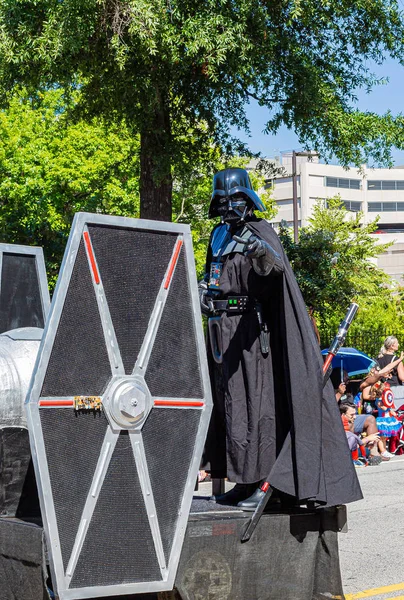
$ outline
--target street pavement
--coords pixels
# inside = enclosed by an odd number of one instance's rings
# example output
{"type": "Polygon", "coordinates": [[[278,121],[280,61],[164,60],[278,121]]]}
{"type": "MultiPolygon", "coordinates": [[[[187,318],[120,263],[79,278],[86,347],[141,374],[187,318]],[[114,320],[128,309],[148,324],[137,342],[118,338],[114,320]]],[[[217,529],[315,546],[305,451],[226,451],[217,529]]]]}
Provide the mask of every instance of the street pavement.
{"type": "Polygon", "coordinates": [[[364,597],[370,600],[404,599],[404,455],[374,467],[356,469],[365,499],[348,505],[348,532],[339,536],[340,559],[342,578],[346,600],[356,600],[364,597]]]}

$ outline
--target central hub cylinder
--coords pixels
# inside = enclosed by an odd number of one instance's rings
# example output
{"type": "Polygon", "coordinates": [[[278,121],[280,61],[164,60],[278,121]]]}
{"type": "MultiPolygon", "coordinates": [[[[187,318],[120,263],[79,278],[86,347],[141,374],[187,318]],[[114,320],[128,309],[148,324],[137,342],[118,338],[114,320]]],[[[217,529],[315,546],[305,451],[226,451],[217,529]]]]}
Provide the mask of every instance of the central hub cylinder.
{"type": "Polygon", "coordinates": [[[116,424],[125,429],[138,429],[146,419],[151,407],[151,398],[150,393],[143,379],[137,376],[119,378],[113,381],[106,395],[104,403],[105,407],[116,424]]]}

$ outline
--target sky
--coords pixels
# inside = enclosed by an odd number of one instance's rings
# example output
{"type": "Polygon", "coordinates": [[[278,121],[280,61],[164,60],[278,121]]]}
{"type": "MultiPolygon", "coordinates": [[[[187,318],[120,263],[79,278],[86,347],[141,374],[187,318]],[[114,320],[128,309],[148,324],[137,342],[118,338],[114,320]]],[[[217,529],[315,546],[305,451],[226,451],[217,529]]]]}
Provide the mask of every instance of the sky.
{"type": "MultiPolygon", "coordinates": [[[[404,111],[404,67],[391,59],[387,59],[382,66],[375,65],[373,69],[377,76],[388,78],[388,83],[374,88],[369,94],[360,89],[357,94],[358,98],[357,108],[382,114],[389,110],[395,115],[404,111]]],[[[263,131],[268,113],[267,109],[260,106],[255,102],[250,104],[247,110],[247,114],[250,120],[251,135],[250,139],[238,131],[237,136],[248,142],[252,152],[261,152],[263,156],[270,157],[278,156],[284,151],[302,149],[293,130],[282,127],[276,135],[266,135],[263,131]]],[[[392,153],[394,164],[399,165],[404,165],[404,150],[393,149],[392,153]]]]}

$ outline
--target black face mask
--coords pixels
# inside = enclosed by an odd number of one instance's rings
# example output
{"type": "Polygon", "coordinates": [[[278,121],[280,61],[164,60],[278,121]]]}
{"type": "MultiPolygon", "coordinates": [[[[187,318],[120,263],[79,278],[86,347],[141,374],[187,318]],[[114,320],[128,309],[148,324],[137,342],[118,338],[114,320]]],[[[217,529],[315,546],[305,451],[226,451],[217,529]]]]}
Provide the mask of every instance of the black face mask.
{"type": "Polygon", "coordinates": [[[244,221],[245,217],[251,212],[251,208],[247,206],[247,201],[244,199],[234,199],[232,200],[224,199],[220,203],[217,209],[218,214],[223,222],[228,223],[231,225],[239,224],[237,223],[244,221]]]}
{"type": "Polygon", "coordinates": [[[227,214],[229,210],[228,202],[227,198],[224,198],[219,200],[218,204],[216,206],[216,212],[217,216],[220,216],[221,220],[224,221],[227,214]]]}

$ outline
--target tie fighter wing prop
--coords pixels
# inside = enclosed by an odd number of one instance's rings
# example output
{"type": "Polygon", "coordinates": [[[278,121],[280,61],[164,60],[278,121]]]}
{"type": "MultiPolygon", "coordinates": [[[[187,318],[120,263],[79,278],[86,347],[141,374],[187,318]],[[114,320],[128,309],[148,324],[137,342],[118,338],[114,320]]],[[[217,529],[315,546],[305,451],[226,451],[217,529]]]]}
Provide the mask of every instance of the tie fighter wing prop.
{"type": "Polygon", "coordinates": [[[18,328],[29,327],[44,328],[50,306],[50,300],[43,252],[42,248],[15,244],[6,244],[0,243],[0,334],[18,328]]]}
{"type": "Polygon", "coordinates": [[[211,398],[190,230],[187,225],[78,213],[74,220],[30,390],[27,399],[28,421],[44,524],[50,551],[52,576],[59,598],[63,600],[168,590],[173,586],[211,411],[211,398]]]}

